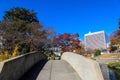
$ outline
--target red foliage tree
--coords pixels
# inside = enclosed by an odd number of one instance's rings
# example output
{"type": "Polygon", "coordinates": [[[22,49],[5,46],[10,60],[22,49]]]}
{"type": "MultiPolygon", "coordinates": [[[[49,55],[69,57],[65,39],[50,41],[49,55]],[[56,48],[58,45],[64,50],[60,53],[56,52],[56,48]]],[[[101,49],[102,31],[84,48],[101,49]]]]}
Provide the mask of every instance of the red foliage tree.
{"type": "Polygon", "coordinates": [[[80,49],[80,42],[82,42],[78,39],[79,35],[80,34],[75,33],[77,34],[65,33],[63,34],[61,34],[57,36],[54,40],[54,42],[55,42],[57,47],[62,47],[60,48],[64,51],[72,51],[79,47],[80,49]]]}

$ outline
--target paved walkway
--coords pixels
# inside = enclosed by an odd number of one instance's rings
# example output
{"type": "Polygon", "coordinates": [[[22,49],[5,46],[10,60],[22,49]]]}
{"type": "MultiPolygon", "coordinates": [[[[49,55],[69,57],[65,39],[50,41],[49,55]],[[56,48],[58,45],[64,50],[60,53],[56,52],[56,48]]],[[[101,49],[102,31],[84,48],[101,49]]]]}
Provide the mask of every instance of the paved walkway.
{"type": "Polygon", "coordinates": [[[28,73],[29,75],[24,76],[26,77],[24,78],[19,79],[22,80],[81,80],[77,73],[75,71],[70,65],[70,63],[69,65],[66,61],[62,60],[51,60],[47,62],[41,71],[38,72],[40,73],[36,74],[38,75],[33,78],[33,76],[35,74],[33,73],[32,72],[28,73]],[[33,75],[30,75],[30,74],[31,73],[33,74],[33,75]]]}

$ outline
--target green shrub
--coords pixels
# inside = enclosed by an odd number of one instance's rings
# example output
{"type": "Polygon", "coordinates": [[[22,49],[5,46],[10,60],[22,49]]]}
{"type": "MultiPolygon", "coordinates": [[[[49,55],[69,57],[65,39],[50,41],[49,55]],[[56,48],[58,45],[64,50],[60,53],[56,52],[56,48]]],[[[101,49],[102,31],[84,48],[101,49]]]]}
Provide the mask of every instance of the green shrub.
{"type": "Polygon", "coordinates": [[[94,56],[98,56],[101,55],[101,51],[99,50],[95,50],[94,55],[94,56]]]}
{"type": "Polygon", "coordinates": [[[54,54],[52,50],[47,50],[44,52],[45,54],[46,55],[49,57],[54,54]]]}
{"type": "Polygon", "coordinates": [[[24,54],[30,52],[30,44],[28,43],[24,43],[19,45],[19,50],[20,54],[24,54]]]}
{"type": "Polygon", "coordinates": [[[55,60],[55,55],[51,55],[50,58],[50,60],[55,60]]]}
{"type": "Polygon", "coordinates": [[[111,62],[113,63],[109,63],[108,66],[108,67],[113,68],[120,67],[120,62],[111,62]]]}

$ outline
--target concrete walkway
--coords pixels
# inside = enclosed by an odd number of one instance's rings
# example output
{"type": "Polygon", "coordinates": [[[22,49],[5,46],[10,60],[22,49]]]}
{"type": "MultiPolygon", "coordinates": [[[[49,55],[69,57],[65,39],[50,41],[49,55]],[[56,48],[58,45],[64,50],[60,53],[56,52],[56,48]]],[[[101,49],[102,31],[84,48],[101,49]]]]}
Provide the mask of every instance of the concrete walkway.
{"type": "Polygon", "coordinates": [[[62,60],[51,60],[47,62],[43,68],[36,77],[36,78],[31,79],[32,77],[32,75],[30,75],[25,78],[21,78],[21,80],[81,80],[77,73],[75,71],[70,65],[70,63],[69,65],[66,61],[62,60]]]}
{"type": "Polygon", "coordinates": [[[53,60],[47,62],[47,63],[42,70],[37,79],[38,80],[80,80],[79,76],[78,75],[70,65],[66,62],[62,60],[56,60],[52,61],[53,60]]]}

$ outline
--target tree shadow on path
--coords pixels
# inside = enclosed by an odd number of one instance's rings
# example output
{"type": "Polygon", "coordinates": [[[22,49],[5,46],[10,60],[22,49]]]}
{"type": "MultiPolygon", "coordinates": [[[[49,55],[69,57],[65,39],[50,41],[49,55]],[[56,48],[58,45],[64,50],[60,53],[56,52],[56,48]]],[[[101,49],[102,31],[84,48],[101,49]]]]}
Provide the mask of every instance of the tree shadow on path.
{"type": "Polygon", "coordinates": [[[46,64],[47,60],[44,60],[43,62],[43,60],[39,62],[29,70],[18,80],[36,80],[38,76],[45,64],[46,64]]]}

